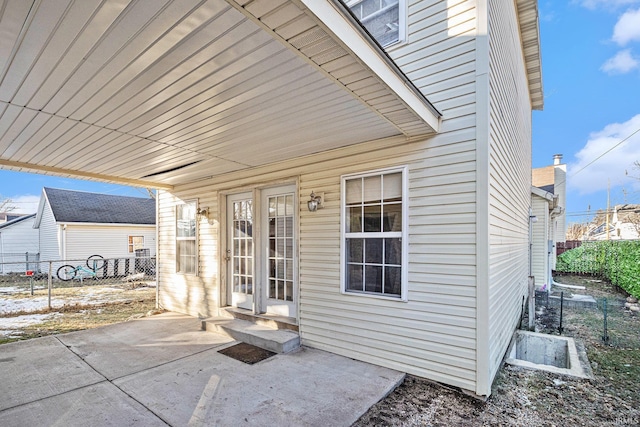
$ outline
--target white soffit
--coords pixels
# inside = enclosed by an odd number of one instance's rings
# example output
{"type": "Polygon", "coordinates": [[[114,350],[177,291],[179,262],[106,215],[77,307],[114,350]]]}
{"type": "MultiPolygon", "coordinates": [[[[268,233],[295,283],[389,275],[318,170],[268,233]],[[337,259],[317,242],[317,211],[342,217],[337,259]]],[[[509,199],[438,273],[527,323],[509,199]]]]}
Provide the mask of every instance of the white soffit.
{"type": "Polygon", "coordinates": [[[517,5],[519,22],[525,65],[527,72],[532,108],[538,110],[542,110],[544,101],[543,96],[542,68],[541,61],[541,54],[539,30],[539,23],[538,4],[537,0],[517,0],[517,5]]]}
{"type": "MultiPolygon", "coordinates": [[[[0,0],[0,167],[140,185],[164,187],[368,141],[395,136],[413,137],[432,134],[437,130],[438,114],[425,99],[401,84],[402,78],[392,66],[383,67],[383,58],[375,45],[359,42],[352,52],[341,37],[358,36],[358,28],[343,14],[332,15],[331,28],[338,22],[342,35],[337,35],[321,23],[323,18],[296,0],[227,1],[221,0],[42,0],[24,1],[0,0]]],[[[327,0],[312,2],[335,8],[327,0]]]]}

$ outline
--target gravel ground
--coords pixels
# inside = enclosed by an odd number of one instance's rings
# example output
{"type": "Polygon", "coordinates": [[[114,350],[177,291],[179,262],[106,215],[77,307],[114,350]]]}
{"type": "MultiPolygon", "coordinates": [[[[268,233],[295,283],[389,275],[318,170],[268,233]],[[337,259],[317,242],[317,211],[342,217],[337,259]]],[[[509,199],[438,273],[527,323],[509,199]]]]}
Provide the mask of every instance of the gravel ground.
{"type": "MultiPolygon", "coordinates": [[[[456,390],[411,375],[391,394],[371,408],[354,426],[595,426],[640,426],[640,394],[637,389],[640,382],[640,318],[627,312],[616,325],[628,335],[638,338],[631,347],[612,347],[601,343],[601,332],[598,328],[585,326],[602,314],[596,309],[575,311],[567,310],[565,320],[566,330],[564,335],[575,337],[579,345],[584,344],[593,368],[594,379],[585,380],[517,367],[504,365],[496,378],[490,398],[484,402],[456,390]]],[[[563,278],[563,283],[588,284],[587,293],[599,298],[605,296],[611,299],[624,299],[625,295],[606,284],[600,284],[577,278],[563,278]]],[[[547,325],[539,325],[544,332],[552,332],[547,325]]],[[[544,316],[536,320],[549,322],[544,316]]]]}

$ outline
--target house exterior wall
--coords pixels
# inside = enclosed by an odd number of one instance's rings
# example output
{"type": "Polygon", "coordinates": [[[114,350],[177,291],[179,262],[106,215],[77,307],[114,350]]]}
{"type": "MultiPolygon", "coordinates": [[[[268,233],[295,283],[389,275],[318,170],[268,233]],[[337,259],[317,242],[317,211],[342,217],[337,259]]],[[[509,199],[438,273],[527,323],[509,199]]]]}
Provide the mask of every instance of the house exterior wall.
{"type": "Polygon", "coordinates": [[[41,261],[60,260],[62,256],[62,227],[56,223],[52,210],[48,202],[45,202],[39,228],[38,227],[39,232],[40,256],[41,261]]]}
{"type": "MultiPolygon", "coordinates": [[[[485,271],[485,257],[479,258],[478,279],[478,340],[481,346],[488,338],[488,348],[479,347],[477,395],[489,395],[491,384],[498,370],[521,315],[522,300],[528,291],[528,267],[529,209],[531,202],[531,106],[526,70],[524,64],[517,12],[514,1],[489,0],[480,4],[479,20],[487,19],[488,49],[488,152],[479,149],[479,160],[478,199],[483,198],[486,191],[489,203],[478,208],[488,210],[487,214],[479,213],[479,218],[488,218],[488,231],[480,223],[478,227],[479,251],[488,253],[488,271],[485,271]],[[488,183],[481,177],[486,167],[488,174],[488,183]],[[489,336],[483,335],[486,327],[489,336]]],[[[483,96],[485,92],[484,87],[478,87],[479,111],[485,107],[483,96]]],[[[478,65],[477,73],[480,79],[484,79],[485,64],[483,59],[478,65]]],[[[484,129],[478,125],[478,146],[481,148],[484,129]]],[[[479,44],[486,43],[479,37],[479,44]]],[[[485,56],[479,52],[479,58],[485,56]]]]}
{"type": "Polygon", "coordinates": [[[226,305],[226,263],[219,260],[225,246],[225,195],[277,184],[298,182],[299,214],[299,325],[302,344],[422,376],[483,395],[490,395],[490,388],[515,326],[526,290],[528,271],[528,214],[530,203],[530,106],[517,22],[513,3],[505,13],[492,3],[492,19],[511,20],[502,28],[497,28],[491,45],[484,34],[489,21],[487,1],[408,1],[408,42],[391,47],[388,54],[443,115],[439,134],[431,138],[409,141],[402,137],[374,141],[236,173],[232,173],[162,191],[158,194],[159,278],[159,301],[164,308],[201,316],[217,315],[217,307],[226,305]],[[409,252],[407,302],[340,293],[340,176],[396,166],[408,166],[409,252]],[[201,207],[209,207],[209,218],[198,218],[198,276],[176,274],[175,204],[196,199],[201,207]],[[310,192],[324,192],[325,208],[311,214],[306,207],[310,192]]]}
{"type": "Polygon", "coordinates": [[[550,232],[549,202],[545,199],[534,194],[532,197],[532,214],[537,217],[537,222],[532,224],[532,274],[535,278],[535,284],[538,289],[548,282],[549,265],[548,246],[548,241],[551,235],[550,232]]]}
{"type": "Polygon", "coordinates": [[[144,247],[150,250],[151,257],[155,255],[156,247],[155,226],[129,226],[92,224],[93,225],[69,224],[65,233],[66,259],[85,259],[92,255],[100,255],[105,258],[125,258],[134,257],[135,253],[128,253],[128,236],[144,236],[144,247]]]}
{"type": "Polygon", "coordinates": [[[555,224],[554,239],[555,242],[566,242],[566,174],[566,164],[554,165],[554,194],[558,196],[558,206],[562,207],[564,210],[561,214],[557,215],[554,220],[555,224]]]}
{"type": "MultiPolygon", "coordinates": [[[[20,261],[26,261],[24,253],[38,253],[39,249],[39,231],[33,228],[34,218],[31,218],[0,229],[0,263],[18,261],[17,257],[7,255],[10,254],[21,254],[20,261]]],[[[26,268],[25,262],[18,264],[14,264],[0,265],[0,273],[20,272],[24,272],[26,268]]]]}

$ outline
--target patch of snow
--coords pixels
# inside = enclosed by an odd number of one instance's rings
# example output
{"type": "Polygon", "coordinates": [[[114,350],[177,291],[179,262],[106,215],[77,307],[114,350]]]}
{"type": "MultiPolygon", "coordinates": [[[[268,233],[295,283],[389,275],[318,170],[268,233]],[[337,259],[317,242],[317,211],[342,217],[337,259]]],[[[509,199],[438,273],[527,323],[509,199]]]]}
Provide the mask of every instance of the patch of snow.
{"type": "Polygon", "coordinates": [[[60,313],[51,313],[47,314],[38,314],[17,316],[15,317],[0,318],[0,336],[13,336],[16,332],[16,330],[28,326],[41,323],[55,316],[60,315],[60,313]]]}

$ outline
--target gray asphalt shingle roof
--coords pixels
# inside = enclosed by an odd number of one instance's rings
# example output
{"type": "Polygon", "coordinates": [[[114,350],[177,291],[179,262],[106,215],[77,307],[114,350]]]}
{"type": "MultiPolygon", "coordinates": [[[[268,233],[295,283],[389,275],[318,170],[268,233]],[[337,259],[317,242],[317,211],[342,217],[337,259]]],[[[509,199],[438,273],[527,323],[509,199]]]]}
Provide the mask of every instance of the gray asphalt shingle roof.
{"type": "Polygon", "coordinates": [[[155,225],[156,215],[156,205],[155,200],[148,198],[129,197],[49,188],[44,188],[56,222],[85,223],[130,224],[142,224],[155,225]]]}

